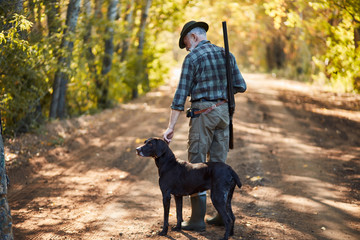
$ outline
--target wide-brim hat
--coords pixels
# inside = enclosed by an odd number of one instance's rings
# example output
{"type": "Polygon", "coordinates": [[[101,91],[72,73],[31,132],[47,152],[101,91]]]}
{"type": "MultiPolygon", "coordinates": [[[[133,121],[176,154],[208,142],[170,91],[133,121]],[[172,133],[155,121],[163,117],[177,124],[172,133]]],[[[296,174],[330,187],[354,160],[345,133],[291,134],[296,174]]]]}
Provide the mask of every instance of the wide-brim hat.
{"type": "Polygon", "coordinates": [[[184,26],[181,32],[179,42],[179,46],[181,49],[185,48],[184,37],[193,29],[197,27],[201,27],[202,28],[207,32],[209,28],[208,24],[204,22],[188,21],[184,26]]]}

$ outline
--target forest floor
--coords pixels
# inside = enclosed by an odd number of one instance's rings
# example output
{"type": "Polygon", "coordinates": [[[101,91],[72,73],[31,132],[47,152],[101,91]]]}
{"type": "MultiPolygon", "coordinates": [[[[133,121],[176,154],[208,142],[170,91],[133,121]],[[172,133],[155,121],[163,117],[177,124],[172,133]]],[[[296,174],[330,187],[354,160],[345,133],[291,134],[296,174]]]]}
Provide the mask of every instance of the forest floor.
{"type": "MultiPolygon", "coordinates": [[[[234,190],[233,207],[236,218],[234,239],[327,239],[350,240],[360,239],[360,96],[351,94],[338,94],[324,91],[316,87],[293,81],[275,79],[268,75],[258,74],[243,74],[249,87],[246,93],[236,95],[236,112],[234,118],[234,149],[229,151],[228,162],[239,175],[244,187],[234,190]]],[[[223,236],[224,228],[208,225],[205,232],[169,231],[168,236],[162,238],[156,234],[162,227],[163,210],[161,194],[158,184],[158,173],[153,159],[138,157],[134,149],[150,137],[161,137],[167,126],[171,103],[177,82],[176,77],[171,82],[131,102],[95,115],[49,123],[35,133],[27,134],[5,142],[5,151],[11,183],[8,199],[12,210],[14,235],[16,240],[32,239],[218,239],[223,236]]],[[[178,158],[186,160],[188,120],[183,113],[178,122],[174,138],[170,146],[178,158]]],[[[176,225],[175,203],[172,199],[170,213],[170,226],[176,225]]],[[[184,220],[190,216],[190,200],[184,196],[184,220]]],[[[209,199],[207,205],[207,217],[214,215],[215,211],[209,199]]]]}

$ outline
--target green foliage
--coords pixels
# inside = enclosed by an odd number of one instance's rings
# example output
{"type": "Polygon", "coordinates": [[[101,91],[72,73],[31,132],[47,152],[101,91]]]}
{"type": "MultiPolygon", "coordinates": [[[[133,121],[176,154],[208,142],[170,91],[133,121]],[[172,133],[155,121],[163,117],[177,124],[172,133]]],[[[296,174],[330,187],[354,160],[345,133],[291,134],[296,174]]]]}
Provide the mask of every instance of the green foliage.
{"type": "Polygon", "coordinates": [[[60,30],[50,32],[46,16],[49,13],[54,14],[52,7],[58,7],[62,12],[66,12],[67,1],[54,1],[50,4],[42,0],[35,0],[31,10],[29,3],[24,3],[24,11],[22,15],[14,13],[13,5],[1,6],[1,11],[5,11],[0,23],[0,43],[1,47],[0,60],[0,71],[1,109],[6,134],[15,134],[22,131],[27,131],[33,126],[37,125],[39,120],[48,115],[55,72],[60,68],[70,76],[67,91],[67,112],[68,116],[98,112],[98,100],[102,93],[99,87],[104,80],[109,81],[109,88],[108,97],[112,106],[131,99],[133,89],[137,88],[140,95],[162,84],[172,63],[170,51],[172,47],[160,40],[159,35],[172,30],[177,23],[175,19],[179,19],[182,15],[180,5],[183,0],[165,1],[153,1],[153,5],[150,11],[146,31],[146,42],[141,56],[137,54],[137,35],[141,13],[141,3],[137,1],[132,2],[134,11],[134,22],[129,30],[125,21],[126,9],[121,9],[119,17],[115,22],[109,22],[106,17],[108,1],[104,1],[98,10],[92,9],[90,16],[85,10],[81,12],[75,34],[68,36],[68,40],[73,41],[74,47],[71,55],[72,59],[70,69],[57,65],[57,59],[61,56],[66,57],[61,46],[65,24],[65,15],[52,15],[54,24],[59,24],[60,30]],[[115,51],[110,72],[103,76],[101,72],[104,55],[104,39],[108,37],[106,29],[110,27],[114,28],[114,41],[115,51]],[[126,59],[121,62],[120,57],[122,52],[123,40],[129,38],[130,47],[126,59]],[[28,21],[26,16],[33,21],[28,21]],[[164,59],[163,55],[168,55],[164,59]]]}
{"type": "Polygon", "coordinates": [[[356,47],[354,34],[360,23],[360,6],[359,1],[355,0],[348,1],[338,0],[322,0],[314,2],[302,1],[275,0],[264,3],[266,12],[273,20],[273,24],[275,28],[280,30],[287,40],[285,46],[285,50],[287,54],[287,65],[283,70],[289,72],[288,77],[297,77],[301,68],[301,73],[306,79],[309,75],[314,81],[331,85],[337,91],[348,92],[359,91],[360,72],[359,51],[356,47]]]}
{"type": "Polygon", "coordinates": [[[337,90],[345,92],[351,92],[354,88],[353,78],[359,77],[360,69],[360,59],[359,54],[356,54],[351,26],[351,19],[348,17],[343,19],[337,26],[329,26],[329,30],[332,36],[327,37],[326,44],[327,48],[325,54],[318,57],[314,56],[314,61],[321,71],[313,77],[318,81],[328,82],[337,90]]]}
{"type": "Polygon", "coordinates": [[[326,46],[325,51],[314,56],[313,59],[316,65],[320,70],[317,74],[313,75],[314,80],[320,82],[324,82],[329,84],[338,91],[347,92],[355,91],[360,92],[360,88],[357,84],[356,80],[360,78],[360,49],[355,49],[355,42],[354,33],[360,22],[360,5],[354,1],[342,2],[344,1],[324,1],[312,6],[315,10],[327,16],[328,21],[323,21],[322,24],[324,31],[324,38],[326,38],[326,46]],[[333,9],[332,13],[329,13],[329,9],[333,9]]]}
{"type": "MultiPolygon", "coordinates": [[[[89,16],[84,13],[80,15],[77,30],[77,37],[74,42],[74,50],[72,53],[73,59],[71,65],[72,71],[67,93],[67,113],[71,116],[96,112],[98,108],[98,99],[103,92],[98,88],[98,84],[102,85],[105,81],[109,81],[109,86],[108,99],[111,106],[130,100],[132,97],[132,90],[137,89],[140,95],[158,86],[163,83],[173,62],[170,54],[172,46],[166,45],[166,39],[157,37],[173,29],[174,19],[178,19],[181,14],[177,10],[179,5],[172,1],[165,2],[161,1],[154,1],[153,6],[150,10],[146,33],[146,40],[142,56],[137,55],[137,30],[134,25],[131,32],[129,32],[125,21],[125,15],[130,12],[123,12],[119,19],[112,23],[106,19],[106,8],[101,8],[101,17],[93,15],[89,16]],[[110,72],[105,76],[101,75],[101,68],[104,55],[104,38],[108,37],[106,30],[109,26],[114,30],[114,41],[115,51],[110,72]],[[124,61],[120,60],[124,38],[130,41],[130,48],[124,61]],[[85,39],[89,29],[89,25],[92,29],[90,39],[85,39]],[[89,50],[91,53],[89,57],[89,50]]],[[[132,7],[139,10],[134,12],[136,20],[140,18],[140,7],[134,6],[132,7]]]]}
{"type": "Polygon", "coordinates": [[[28,126],[34,124],[34,120],[38,119],[41,115],[39,108],[41,101],[48,92],[49,88],[49,80],[46,76],[44,65],[46,64],[46,60],[43,56],[43,51],[36,46],[29,45],[29,42],[20,37],[25,31],[29,31],[32,24],[22,15],[14,14],[12,19],[8,21],[3,20],[1,25],[9,27],[6,31],[2,31],[0,35],[0,44],[1,48],[0,57],[0,88],[2,97],[0,101],[2,114],[1,114],[4,121],[6,133],[12,133],[20,131],[27,130],[28,126]],[[31,114],[33,117],[29,117],[31,114]]]}
{"type": "Polygon", "coordinates": [[[59,56],[67,57],[61,47],[65,25],[65,18],[68,2],[64,0],[34,0],[32,5],[25,0],[22,14],[15,12],[15,5],[0,5],[0,100],[2,117],[5,124],[5,133],[9,134],[28,130],[44,116],[48,116],[55,72],[60,68],[70,76],[66,96],[68,116],[93,113],[99,111],[99,100],[105,92],[111,107],[131,99],[135,90],[140,95],[162,84],[169,76],[169,70],[185,56],[186,52],[178,48],[179,34],[184,23],[190,20],[206,21],[210,26],[207,37],[215,44],[223,46],[221,22],[227,21],[231,51],[235,55],[241,71],[267,71],[291,78],[314,81],[332,85],[338,91],[360,91],[360,36],[356,37],[356,33],[360,34],[360,5],[358,0],[345,1],[341,0],[296,1],[288,0],[247,0],[242,1],[222,0],[171,0],[167,1],[153,0],[146,23],[145,42],[142,51],[139,51],[139,35],[142,10],[146,1],[119,1],[118,18],[113,22],[107,21],[108,1],[101,1],[101,7],[91,1],[91,12],[82,7],[75,32],[67,37],[74,43],[70,68],[57,65],[59,56]],[[114,52],[110,71],[106,74],[102,73],[105,45],[105,40],[113,34],[114,52]],[[110,27],[114,30],[112,34],[107,31],[110,27]],[[104,91],[103,87],[108,87],[108,92],[104,91]]]}
{"type": "MultiPolygon", "coordinates": [[[[187,9],[185,19],[181,24],[180,28],[184,22],[194,19],[204,21],[208,23],[210,27],[208,33],[208,39],[213,43],[223,47],[223,42],[222,21],[226,21],[228,29],[230,50],[235,56],[240,67],[241,71],[264,71],[267,69],[266,54],[266,44],[271,41],[273,36],[276,31],[273,26],[269,24],[272,18],[266,15],[262,0],[244,1],[238,1],[220,0],[216,1],[210,0],[205,1],[196,1],[191,8],[187,9]]],[[[181,31],[181,28],[176,31],[181,31]]]]}
{"type": "Polygon", "coordinates": [[[206,1],[193,1],[192,7],[186,11],[186,20],[194,19],[206,21],[210,26],[208,37],[212,42],[219,45],[223,45],[221,25],[221,21],[227,20],[228,25],[231,50],[236,57],[242,71],[268,71],[284,77],[306,81],[310,80],[333,86],[336,91],[359,91],[360,86],[359,65],[359,48],[355,49],[355,34],[356,28],[360,36],[360,5],[358,0],[345,1],[341,0],[298,1],[286,0],[260,0],[250,1],[208,0],[206,1]]]}

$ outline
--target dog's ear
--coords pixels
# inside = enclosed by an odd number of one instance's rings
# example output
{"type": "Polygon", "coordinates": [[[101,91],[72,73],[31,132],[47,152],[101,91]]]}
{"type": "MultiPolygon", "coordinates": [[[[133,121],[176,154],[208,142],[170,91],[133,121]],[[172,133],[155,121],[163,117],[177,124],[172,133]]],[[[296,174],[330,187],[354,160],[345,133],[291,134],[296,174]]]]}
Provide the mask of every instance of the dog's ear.
{"type": "Polygon", "coordinates": [[[156,147],[155,149],[156,157],[159,157],[165,154],[168,149],[168,145],[167,144],[164,140],[160,139],[156,139],[156,147]]]}

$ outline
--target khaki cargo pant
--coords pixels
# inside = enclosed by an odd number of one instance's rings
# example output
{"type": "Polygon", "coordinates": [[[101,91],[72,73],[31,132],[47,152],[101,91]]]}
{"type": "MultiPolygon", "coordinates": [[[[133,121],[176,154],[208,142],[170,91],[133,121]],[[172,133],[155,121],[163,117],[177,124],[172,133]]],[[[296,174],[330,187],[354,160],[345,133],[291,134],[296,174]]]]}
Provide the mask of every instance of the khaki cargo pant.
{"type": "MultiPolygon", "coordinates": [[[[204,162],[208,161],[213,162],[226,162],[227,156],[229,149],[229,123],[228,104],[224,103],[213,110],[209,113],[202,113],[199,117],[190,119],[189,127],[188,146],[188,158],[189,162],[194,163],[204,162]]],[[[203,109],[210,107],[217,102],[195,102],[191,104],[192,108],[203,109]]]]}

